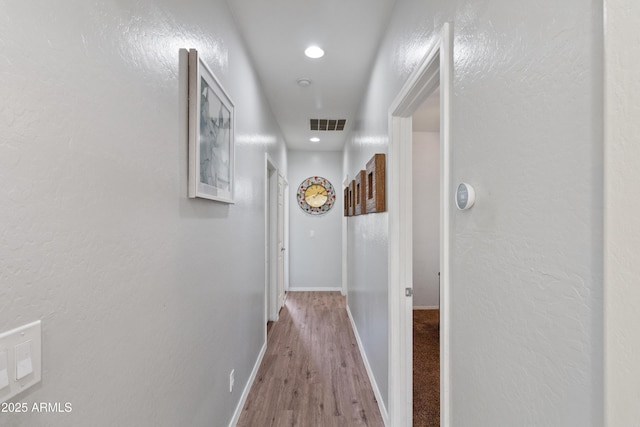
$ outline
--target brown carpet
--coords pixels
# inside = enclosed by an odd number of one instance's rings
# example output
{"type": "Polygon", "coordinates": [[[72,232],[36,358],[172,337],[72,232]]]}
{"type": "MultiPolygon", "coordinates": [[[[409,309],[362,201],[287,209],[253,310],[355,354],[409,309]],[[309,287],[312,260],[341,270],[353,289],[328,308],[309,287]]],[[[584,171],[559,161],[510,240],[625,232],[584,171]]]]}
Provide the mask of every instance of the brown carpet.
{"type": "Polygon", "coordinates": [[[439,375],[440,371],[439,360],[439,310],[413,310],[413,319],[413,427],[440,427],[440,394],[439,375]]]}

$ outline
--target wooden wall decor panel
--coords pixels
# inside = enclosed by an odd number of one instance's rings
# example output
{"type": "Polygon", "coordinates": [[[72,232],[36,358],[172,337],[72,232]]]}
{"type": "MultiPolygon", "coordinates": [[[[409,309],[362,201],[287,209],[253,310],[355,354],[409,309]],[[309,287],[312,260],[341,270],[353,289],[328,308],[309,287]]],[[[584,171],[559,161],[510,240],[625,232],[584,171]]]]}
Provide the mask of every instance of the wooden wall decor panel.
{"type": "Polygon", "coordinates": [[[352,181],[349,187],[349,210],[350,216],[354,216],[356,215],[355,210],[355,197],[356,193],[355,186],[355,180],[352,180],[352,181]]]}
{"type": "Polygon", "coordinates": [[[352,215],[350,215],[349,206],[349,187],[345,187],[343,193],[343,206],[344,216],[347,217],[352,215]]]}
{"type": "Polygon", "coordinates": [[[384,212],[386,210],[385,179],[385,154],[377,153],[367,162],[366,171],[366,213],[384,212]]]}
{"type": "Polygon", "coordinates": [[[367,214],[366,193],[366,170],[362,170],[356,175],[355,184],[355,215],[367,214]]]}

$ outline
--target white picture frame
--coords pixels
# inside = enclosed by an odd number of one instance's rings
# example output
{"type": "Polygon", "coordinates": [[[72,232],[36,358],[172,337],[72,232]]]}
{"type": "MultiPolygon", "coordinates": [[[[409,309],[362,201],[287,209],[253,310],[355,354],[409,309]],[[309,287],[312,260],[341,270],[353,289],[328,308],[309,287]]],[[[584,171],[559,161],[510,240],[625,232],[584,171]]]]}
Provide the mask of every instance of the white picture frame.
{"type": "Polygon", "coordinates": [[[188,133],[189,135],[188,198],[202,198],[227,203],[234,203],[235,125],[235,107],[229,96],[213,73],[200,57],[196,49],[190,49],[188,57],[189,69],[188,89],[189,103],[188,133]]]}

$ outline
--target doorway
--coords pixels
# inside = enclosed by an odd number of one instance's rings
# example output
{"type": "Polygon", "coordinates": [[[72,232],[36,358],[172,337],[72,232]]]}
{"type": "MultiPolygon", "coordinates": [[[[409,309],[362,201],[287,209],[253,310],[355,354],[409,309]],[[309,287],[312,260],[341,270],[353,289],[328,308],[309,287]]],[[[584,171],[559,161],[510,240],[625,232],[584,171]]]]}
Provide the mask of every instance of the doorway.
{"type": "Polygon", "coordinates": [[[413,268],[412,272],[413,298],[413,320],[412,324],[413,336],[413,427],[438,427],[440,423],[440,401],[439,390],[440,362],[439,318],[440,218],[440,94],[439,86],[423,103],[412,116],[412,213],[413,219],[412,230],[413,268]]]}
{"type": "Polygon", "coordinates": [[[439,221],[440,289],[439,298],[440,322],[439,326],[440,348],[440,426],[450,426],[449,328],[450,324],[449,292],[450,286],[450,218],[451,196],[450,158],[451,136],[451,110],[453,70],[452,25],[446,22],[442,27],[441,38],[431,49],[404,85],[389,109],[391,132],[389,151],[389,199],[389,370],[389,425],[411,427],[413,415],[413,296],[413,254],[412,153],[412,117],[425,100],[440,87],[440,210],[439,221]]]}
{"type": "Polygon", "coordinates": [[[285,244],[285,196],[286,182],[283,176],[278,173],[277,182],[277,188],[276,237],[275,244],[277,263],[276,286],[276,310],[279,312],[285,304],[286,295],[285,290],[285,253],[286,249],[285,244]]]}
{"type": "Polygon", "coordinates": [[[266,255],[265,266],[266,273],[265,296],[265,321],[268,330],[269,322],[274,322],[278,320],[280,309],[284,306],[286,295],[286,278],[285,233],[286,229],[285,214],[286,204],[285,195],[287,183],[267,154],[266,158],[265,179],[265,251],[266,255]]]}

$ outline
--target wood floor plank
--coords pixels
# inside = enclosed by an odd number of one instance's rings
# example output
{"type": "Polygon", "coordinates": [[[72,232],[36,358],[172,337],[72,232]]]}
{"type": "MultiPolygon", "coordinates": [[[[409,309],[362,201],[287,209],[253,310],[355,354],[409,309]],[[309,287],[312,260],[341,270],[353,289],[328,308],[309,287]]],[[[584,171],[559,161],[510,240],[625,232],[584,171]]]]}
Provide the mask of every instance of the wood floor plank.
{"type": "Polygon", "coordinates": [[[242,427],[284,426],[301,427],[343,427],[358,426],[383,427],[383,422],[346,311],[345,298],[338,292],[288,292],[286,304],[280,314],[280,320],[274,323],[269,333],[267,349],[237,426],[242,427]]]}

